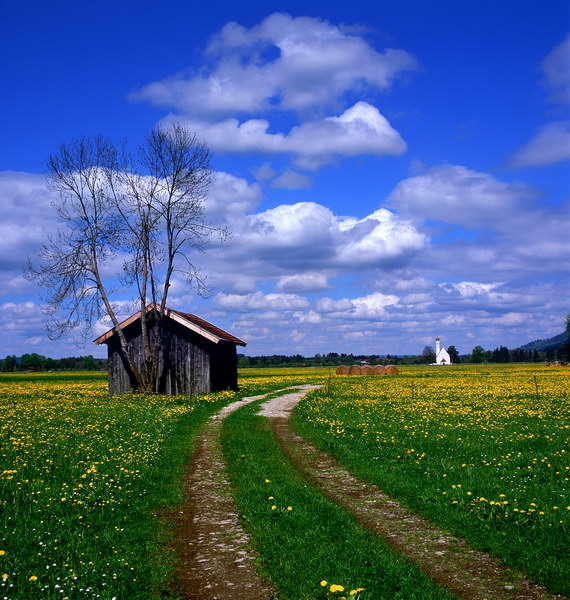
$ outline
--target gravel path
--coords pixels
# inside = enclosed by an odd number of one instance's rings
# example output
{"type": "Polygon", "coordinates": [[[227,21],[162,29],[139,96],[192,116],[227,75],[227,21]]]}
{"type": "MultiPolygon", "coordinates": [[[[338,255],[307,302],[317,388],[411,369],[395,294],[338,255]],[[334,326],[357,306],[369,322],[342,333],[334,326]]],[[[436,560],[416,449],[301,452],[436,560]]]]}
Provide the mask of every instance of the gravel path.
{"type": "Polygon", "coordinates": [[[272,597],[273,590],[269,583],[260,579],[254,565],[254,558],[248,545],[249,537],[242,528],[231,494],[230,486],[220,443],[220,432],[223,419],[239,408],[267,396],[263,395],[243,399],[226,406],[209,420],[198,439],[190,470],[184,478],[185,500],[174,517],[175,533],[173,548],[179,558],[174,591],[179,597],[189,600],[266,600],[272,597]]]}

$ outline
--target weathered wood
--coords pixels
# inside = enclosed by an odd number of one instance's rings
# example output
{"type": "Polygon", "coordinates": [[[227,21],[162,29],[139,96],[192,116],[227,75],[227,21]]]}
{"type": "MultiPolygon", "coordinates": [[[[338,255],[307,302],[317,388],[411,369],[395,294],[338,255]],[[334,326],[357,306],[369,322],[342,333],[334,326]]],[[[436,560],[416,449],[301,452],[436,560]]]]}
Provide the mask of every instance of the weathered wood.
{"type": "MultiPolygon", "coordinates": [[[[186,395],[199,394],[228,389],[237,389],[237,353],[235,344],[221,340],[217,344],[167,317],[163,317],[159,325],[153,320],[148,321],[149,335],[152,349],[156,344],[157,336],[161,336],[158,355],[158,371],[156,392],[167,394],[181,394],[186,395]]],[[[109,394],[114,395],[131,391],[134,382],[130,381],[128,371],[123,361],[117,336],[111,336],[104,341],[108,346],[109,394]]],[[[129,345],[131,360],[142,369],[144,361],[143,343],[140,320],[136,320],[123,328],[129,345]]]]}

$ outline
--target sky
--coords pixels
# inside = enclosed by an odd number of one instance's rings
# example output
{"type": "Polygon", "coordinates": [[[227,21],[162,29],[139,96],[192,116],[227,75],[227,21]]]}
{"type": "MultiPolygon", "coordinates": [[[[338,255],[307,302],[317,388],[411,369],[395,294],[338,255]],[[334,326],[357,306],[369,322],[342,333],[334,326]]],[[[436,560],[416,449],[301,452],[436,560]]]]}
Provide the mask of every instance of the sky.
{"type": "MultiPolygon", "coordinates": [[[[45,178],[46,160],[64,142],[100,133],[135,147],[154,126],[182,122],[212,149],[215,175],[206,204],[207,222],[228,227],[233,236],[193,258],[215,290],[205,299],[183,281],[175,279],[168,304],[173,308],[197,314],[247,341],[246,355],[338,353],[371,354],[418,354],[439,335],[443,346],[453,345],[464,354],[478,344],[489,350],[502,344],[511,348],[562,332],[570,306],[570,1],[484,0],[473,2],[408,0],[373,2],[207,2],[41,2],[0,0],[0,326],[3,333],[1,356],[34,352],[54,357],[89,354],[104,356],[107,349],[88,343],[82,347],[72,334],[52,342],[42,326],[42,290],[22,276],[24,265],[59,226],[45,178]]],[[[125,317],[129,315],[130,290],[122,288],[113,296],[125,317]]],[[[105,323],[95,323],[93,338],[107,329],[105,323]]]]}

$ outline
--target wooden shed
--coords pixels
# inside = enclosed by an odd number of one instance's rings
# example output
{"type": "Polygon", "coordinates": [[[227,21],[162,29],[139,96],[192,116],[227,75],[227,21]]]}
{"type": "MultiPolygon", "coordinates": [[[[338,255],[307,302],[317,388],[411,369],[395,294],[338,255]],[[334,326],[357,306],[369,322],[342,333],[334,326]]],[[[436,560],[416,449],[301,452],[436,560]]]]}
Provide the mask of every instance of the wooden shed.
{"type": "MultiPolygon", "coordinates": [[[[195,315],[167,308],[165,314],[159,322],[147,315],[150,339],[155,342],[160,335],[158,363],[158,372],[157,393],[178,394],[190,395],[237,388],[237,346],[246,346],[245,342],[199,317],[195,315]]],[[[108,344],[109,393],[113,395],[132,391],[132,385],[121,355],[119,338],[112,328],[93,342],[97,344],[108,344]]],[[[139,311],[120,324],[128,342],[131,357],[138,366],[142,368],[143,358],[142,334],[139,311]]]]}

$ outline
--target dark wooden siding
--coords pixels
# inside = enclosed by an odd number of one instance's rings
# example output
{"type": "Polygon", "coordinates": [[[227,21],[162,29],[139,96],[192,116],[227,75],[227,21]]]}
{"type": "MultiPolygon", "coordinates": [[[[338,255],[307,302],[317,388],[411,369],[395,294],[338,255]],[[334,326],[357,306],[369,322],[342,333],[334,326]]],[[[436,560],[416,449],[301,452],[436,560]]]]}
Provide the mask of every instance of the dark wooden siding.
{"type": "MultiPolygon", "coordinates": [[[[157,334],[161,336],[161,346],[158,365],[158,393],[193,395],[228,389],[237,389],[237,355],[235,343],[221,341],[216,344],[168,318],[163,318],[160,327],[153,323],[150,329],[152,342],[157,334]]],[[[117,336],[113,335],[108,340],[109,372],[109,393],[113,395],[131,391],[133,387],[128,375],[128,371],[122,361],[117,336]]],[[[143,363],[143,348],[140,321],[136,321],[124,329],[131,351],[132,360],[140,367],[143,363]]]]}

